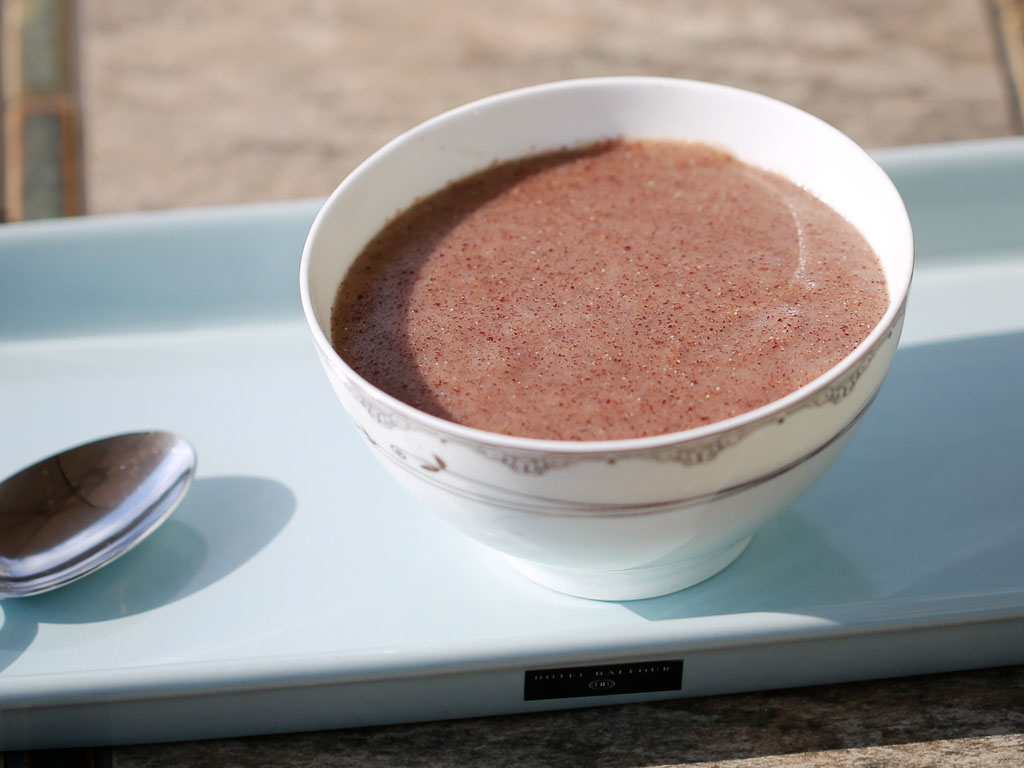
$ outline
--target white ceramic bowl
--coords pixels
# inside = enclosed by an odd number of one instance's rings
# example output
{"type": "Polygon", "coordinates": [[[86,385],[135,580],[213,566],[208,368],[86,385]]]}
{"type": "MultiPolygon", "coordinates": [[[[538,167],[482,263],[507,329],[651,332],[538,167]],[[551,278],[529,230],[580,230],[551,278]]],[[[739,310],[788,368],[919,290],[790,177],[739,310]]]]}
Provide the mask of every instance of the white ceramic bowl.
{"type": "Polygon", "coordinates": [[[525,575],[554,589],[585,597],[612,600],[646,598],[678,590],[710,577],[736,559],[756,531],[807,491],[838,457],[877,393],[897,347],[913,266],[912,234],[905,207],[892,182],[866,152],[837,130],[805,112],[763,96],[723,86],[674,79],[627,77],[564,81],[500,94],[447,112],[394,139],[359,166],[331,195],[312,225],[301,259],[300,289],[303,308],[321,361],[342,403],[374,451],[399,480],[457,529],[503,554],[525,575]],[[889,310],[867,338],[833,369],[788,396],[740,416],[687,431],[646,438],[585,442],[549,441],[495,434],[460,426],[413,409],[364,381],[334,352],[329,340],[331,304],[348,266],[388,219],[421,197],[496,161],[617,136],[691,139],[725,147],[743,161],[780,174],[811,191],[857,226],[880,257],[890,292],[889,310]]]}

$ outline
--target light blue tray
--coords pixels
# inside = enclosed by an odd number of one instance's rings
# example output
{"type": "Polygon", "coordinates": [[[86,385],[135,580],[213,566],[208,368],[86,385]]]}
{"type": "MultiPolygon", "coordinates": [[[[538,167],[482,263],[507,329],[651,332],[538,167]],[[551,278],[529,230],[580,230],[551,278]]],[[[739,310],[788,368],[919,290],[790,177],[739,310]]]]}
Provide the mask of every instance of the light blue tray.
{"type": "Polygon", "coordinates": [[[1020,450],[1024,421],[1024,139],[888,150],[877,154],[907,198],[917,234],[919,261],[903,343],[888,381],[851,448],[818,487],[760,534],[735,565],[703,584],[675,595],[632,603],[599,603],[556,594],[522,579],[503,562],[439,523],[393,483],[356,436],[321,373],[299,312],[297,258],[317,202],[121,216],[0,227],[0,474],[7,474],[57,449],[111,433],[147,428],[174,429],[192,440],[201,459],[197,479],[183,505],[158,533],[113,565],[61,591],[0,604],[0,749],[188,739],[529,711],[1024,663],[1024,480],[1020,450]],[[681,690],[525,701],[527,669],[682,659],[681,690]]]}

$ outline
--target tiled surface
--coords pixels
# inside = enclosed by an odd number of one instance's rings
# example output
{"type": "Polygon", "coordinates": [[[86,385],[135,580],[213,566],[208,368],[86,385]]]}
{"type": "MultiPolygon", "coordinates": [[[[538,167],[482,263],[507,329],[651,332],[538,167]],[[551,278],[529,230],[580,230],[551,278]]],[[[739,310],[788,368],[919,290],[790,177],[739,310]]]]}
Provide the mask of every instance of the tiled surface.
{"type": "MultiPolygon", "coordinates": [[[[87,189],[91,212],[107,212],[325,195],[364,156],[393,135],[438,111],[498,90],[565,77],[612,74],[660,74],[712,80],[763,91],[819,114],[870,147],[1006,135],[1022,131],[1019,107],[1013,96],[1014,59],[1000,51],[995,21],[1019,13],[1024,0],[789,0],[671,1],[522,0],[403,2],[396,0],[81,0],[87,189]]],[[[1024,765],[1024,667],[897,680],[534,715],[184,744],[116,748],[74,757],[123,768],[170,766],[386,766],[628,766],[689,765],[753,766],[1024,765]]]]}
{"type": "Polygon", "coordinates": [[[1018,134],[1024,132],[1024,0],[993,0],[993,5],[997,39],[1001,44],[1003,62],[1012,96],[1016,102],[1017,122],[1016,126],[1018,134]]]}
{"type": "Polygon", "coordinates": [[[0,221],[57,217],[83,213],[77,111],[72,0],[0,0],[0,221]]]}
{"type": "Polygon", "coordinates": [[[415,4],[396,0],[219,0],[81,0],[82,50],[88,204],[92,213],[326,195],[355,164],[390,137],[447,108],[503,89],[568,77],[614,74],[657,74],[705,79],[763,91],[816,113],[870,147],[1005,135],[1020,130],[993,29],[993,0],[775,0],[593,2],[589,0],[437,0],[415,4]]]}

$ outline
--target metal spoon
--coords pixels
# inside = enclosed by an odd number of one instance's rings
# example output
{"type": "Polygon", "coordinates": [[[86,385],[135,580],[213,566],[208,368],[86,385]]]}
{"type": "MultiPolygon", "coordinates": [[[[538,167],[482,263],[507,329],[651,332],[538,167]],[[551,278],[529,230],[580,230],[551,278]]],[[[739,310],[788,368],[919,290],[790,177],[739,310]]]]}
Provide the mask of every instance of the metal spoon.
{"type": "Polygon", "coordinates": [[[89,574],[137,545],[173,512],[188,489],[195,471],[196,457],[193,448],[182,438],[166,432],[144,432],[114,436],[76,447],[26,468],[0,483],[0,598],[28,596],[51,590],[89,574]]]}

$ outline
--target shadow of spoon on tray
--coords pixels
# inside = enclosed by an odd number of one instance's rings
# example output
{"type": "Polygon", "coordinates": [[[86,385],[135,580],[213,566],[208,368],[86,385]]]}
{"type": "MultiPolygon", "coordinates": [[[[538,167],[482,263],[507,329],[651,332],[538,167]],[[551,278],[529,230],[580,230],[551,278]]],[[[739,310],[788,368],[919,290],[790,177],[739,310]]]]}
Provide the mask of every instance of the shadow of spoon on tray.
{"type": "MultiPolygon", "coordinates": [[[[116,540],[118,526],[104,520],[96,509],[86,510],[78,525],[78,540],[74,539],[76,525],[38,524],[34,539],[8,520],[8,528],[19,530],[23,540],[17,549],[9,536],[0,547],[0,579],[10,580],[9,573],[20,574],[24,597],[10,597],[11,587],[5,584],[0,601],[0,670],[7,668],[34,641],[40,624],[71,624],[99,622],[158,608],[204,589],[245,563],[277,536],[296,510],[295,496],[285,484],[265,477],[234,476],[202,478],[190,483],[192,469],[187,469],[187,478],[165,466],[157,472],[164,477],[165,495],[137,493],[131,504],[151,495],[151,504],[140,504],[134,514],[123,513],[138,527],[147,522],[149,527],[110,558],[93,563],[86,553],[103,550],[104,540],[94,530],[108,524],[109,532],[116,540]],[[55,564],[49,570],[59,571],[59,561],[78,562],[67,554],[77,549],[86,565],[75,565],[76,573],[39,579],[46,557],[55,564]],[[69,531],[76,544],[59,555],[47,554],[69,531]],[[16,551],[42,551],[44,559],[22,561],[10,556],[16,551]],[[49,586],[33,594],[24,588],[32,577],[49,586]],[[155,536],[146,536],[160,524],[160,529],[155,536]],[[151,506],[160,507],[159,511],[145,512],[151,506]],[[177,483],[166,479],[177,476],[177,483]]],[[[59,475],[74,474],[74,462],[64,461],[62,467],[49,467],[59,475]]],[[[87,497],[95,508],[101,500],[109,509],[116,497],[109,493],[103,501],[95,494],[87,497]]],[[[26,498],[24,481],[15,496],[26,498]]],[[[161,462],[150,461],[151,470],[161,462]]],[[[61,477],[56,484],[68,483],[61,477]]],[[[62,504],[74,506],[68,499],[62,504]]]]}

